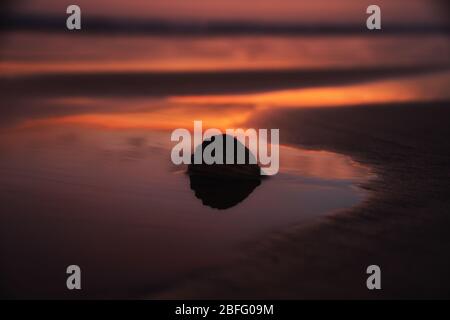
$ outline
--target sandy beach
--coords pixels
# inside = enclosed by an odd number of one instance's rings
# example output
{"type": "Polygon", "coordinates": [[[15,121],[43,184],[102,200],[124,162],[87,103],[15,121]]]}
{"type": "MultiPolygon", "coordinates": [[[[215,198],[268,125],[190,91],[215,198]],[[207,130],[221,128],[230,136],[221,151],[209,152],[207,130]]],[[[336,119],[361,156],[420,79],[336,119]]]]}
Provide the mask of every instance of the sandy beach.
{"type": "MultiPolygon", "coordinates": [[[[450,221],[449,213],[449,171],[450,151],[448,121],[450,114],[448,101],[413,105],[373,106],[362,108],[354,108],[295,110],[278,111],[267,115],[272,125],[276,124],[290,133],[281,137],[284,142],[322,149],[330,149],[350,154],[359,161],[375,168],[378,178],[363,186],[371,192],[370,198],[359,206],[327,216],[308,226],[294,227],[256,242],[239,261],[213,272],[152,296],[159,298],[222,298],[333,299],[438,298],[449,297],[450,238],[447,228],[450,221]],[[365,286],[365,266],[378,263],[383,271],[382,291],[370,293],[365,286]]],[[[261,116],[258,123],[263,125],[265,116],[261,116]]]]}
{"type": "MultiPolygon", "coordinates": [[[[2,8],[0,64],[0,299],[387,299],[450,298],[450,179],[450,33],[447,2],[439,0],[379,0],[376,7],[363,1],[231,0],[159,1],[77,0],[78,9],[54,0],[9,1],[2,8]],[[194,164],[188,162],[206,150],[224,162],[204,133],[214,128],[214,141],[225,133],[247,131],[256,137],[243,149],[245,158],[259,160],[252,164],[233,163],[224,168],[220,163],[194,164]],[[381,289],[367,286],[367,266],[380,266],[381,289]],[[181,148],[181,137],[189,141],[181,148]]],[[[233,146],[221,156],[237,161],[233,146]]]]}

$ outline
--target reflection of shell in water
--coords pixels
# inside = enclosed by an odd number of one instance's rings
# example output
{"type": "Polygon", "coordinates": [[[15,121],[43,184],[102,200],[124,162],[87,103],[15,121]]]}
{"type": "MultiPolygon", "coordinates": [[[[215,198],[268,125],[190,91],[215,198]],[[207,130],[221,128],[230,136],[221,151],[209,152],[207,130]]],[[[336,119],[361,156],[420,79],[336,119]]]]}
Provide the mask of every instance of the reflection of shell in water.
{"type": "MultiPolygon", "coordinates": [[[[250,159],[254,158],[249,149],[242,145],[236,138],[232,137],[234,141],[234,164],[194,164],[194,156],[192,154],[191,163],[188,167],[188,172],[190,179],[190,185],[197,198],[201,199],[203,204],[218,209],[226,209],[232,207],[246,198],[260,183],[260,167],[256,164],[250,164],[250,159]],[[237,149],[239,143],[245,149],[245,164],[236,164],[237,160],[237,149]]],[[[212,140],[204,141],[201,146],[196,147],[195,153],[201,152],[202,154],[205,147],[215,140],[215,136],[210,139],[212,140]]],[[[226,135],[223,133],[223,162],[225,163],[226,152],[225,141],[226,135]]]]}

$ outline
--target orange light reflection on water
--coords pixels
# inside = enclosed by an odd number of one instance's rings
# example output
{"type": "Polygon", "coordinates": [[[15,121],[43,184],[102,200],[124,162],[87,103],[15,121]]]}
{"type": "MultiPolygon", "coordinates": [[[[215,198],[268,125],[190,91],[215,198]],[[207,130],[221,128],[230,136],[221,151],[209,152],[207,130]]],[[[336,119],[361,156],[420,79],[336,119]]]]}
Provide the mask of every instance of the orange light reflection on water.
{"type": "Polygon", "coordinates": [[[54,99],[50,102],[64,106],[74,106],[74,112],[78,112],[76,106],[84,107],[87,112],[60,116],[51,116],[25,120],[20,126],[25,127],[59,124],[71,124],[95,126],[120,129],[135,128],[166,130],[177,128],[192,128],[194,120],[202,120],[205,127],[222,129],[244,127],[247,120],[258,113],[267,109],[285,108],[322,107],[342,107],[355,105],[426,101],[438,99],[450,98],[447,85],[450,78],[450,72],[439,74],[406,79],[345,86],[287,90],[253,94],[190,96],[174,96],[162,99],[156,102],[152,100],[77,98],[54,99]],[[99,109],[107,111],[107,113],[94,111],[99,109]],[[93,111],[89,112],[91,106],[93,111]]]}
{"type": "Polygon", "coordinates": [[[185,103],[206,105],[223,104],[253,104],[259,107],[335,107],[364,104],[416,101],[438,98],[442,98],[441,88],[443,84],[448,83],[448,78],[444,76],[435,78],[425,77],[418,79],[399,81],[388,81],[340,87],[332,87],[301,89],[286,90],[262,93],[234,95],[187,96],[172,97],[168,100],[173,103],[185,103]],[[424,90],[417,90],[418,87],[426,87],[430,89],[425,92],[424,90]]]}
{"type": "Polygon", "coordinates": [[[190,113],[187,109],[182,112],[175,112],[171,109],[170,112],[161,111],[146,113],[127,113],[105,114],[88,114],[74,115],[41,119],[28,120],[22,123],[21,127],[25,128],[54,125],[82,125],[99,127],[111,129],[139,129],[162,130],[169,130],[177,128],[192,128],[194,120],[202,120],[204,128],[217,128],[223,130],[228,128],[232,128],[245,122],[251,111],[235,111],[231,113],[211,112],[204,112],[201,114],[190,113]]]}

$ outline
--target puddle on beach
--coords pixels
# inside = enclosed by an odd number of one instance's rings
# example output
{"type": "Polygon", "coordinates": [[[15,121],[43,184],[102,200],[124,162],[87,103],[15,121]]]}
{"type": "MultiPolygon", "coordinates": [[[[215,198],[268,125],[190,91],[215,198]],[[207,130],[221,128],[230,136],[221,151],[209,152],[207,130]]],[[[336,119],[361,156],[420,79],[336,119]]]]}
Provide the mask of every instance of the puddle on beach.
{"type": "Polygon", "coordinates": [[[284,146],[280,146],[280,173],[264,180],[238,203],[223,211],[203,204],[194,194],[185,166],[174,166],[170,160],[170,132],[83,129],[54,127],[46,129],[30,129],[4,135],[0,139],[0,170],[2,177],[0,185],[2,274],[8,291],[13,289],[18,295],[47,296],[68,294],[65,285],[65,268],[74,263],[82,268],[84,289],[81,295],[123,297],[149,293],[202,270],[226,264],[239,253],[239,246],[248,241],[258,241],[272,232],[305,222],[331,212],[356,205],[365,198],[365,193],[356,185],[370,177],[370,171],[345,156],[325,151],[313,151],[284,146]]]}

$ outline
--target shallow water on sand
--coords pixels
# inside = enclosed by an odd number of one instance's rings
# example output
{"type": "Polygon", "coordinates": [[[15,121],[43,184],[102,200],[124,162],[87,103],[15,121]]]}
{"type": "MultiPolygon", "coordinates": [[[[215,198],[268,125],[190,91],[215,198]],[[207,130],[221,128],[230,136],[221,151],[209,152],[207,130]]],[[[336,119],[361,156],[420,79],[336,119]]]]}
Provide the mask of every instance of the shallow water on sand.
{"type": "Polygon", "coordinates": [[[0,137],[1,256],[1,272],[6,288],[11,294],[47,297],[54,296],[123,297],[134,296],[164,287],[202,270],[226,264],[240,253],[239,247],[248,242],[257,242],[272,232],[309,221],[328,213],[359,204],[367,195],[356,186],[370,177],[370,170],[354,162],[346,156],[324,151],[313,151],[285,146],[280,147],[280,173],[264,180],[246,198],[229,209],[220,210],[204,205],[191,188],[185,166],[174,166],[170,160],[170,132],[95,129],[68,127],[52,127],[18,131],[0,137]],[[66,267],[72,264],[80,265],[82,272],[82,291],[75,293],[66,290],[66,267]]]}

